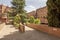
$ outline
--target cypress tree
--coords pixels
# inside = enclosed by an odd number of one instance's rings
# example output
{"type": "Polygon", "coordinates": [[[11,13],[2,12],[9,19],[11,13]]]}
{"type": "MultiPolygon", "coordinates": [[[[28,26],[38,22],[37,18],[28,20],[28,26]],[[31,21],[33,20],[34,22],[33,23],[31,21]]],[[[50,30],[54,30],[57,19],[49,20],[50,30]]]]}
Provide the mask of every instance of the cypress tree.
{"type": "Polygon", "coordinates": [[[48,0],[47,3],[48,13],[47,14],[48,24],[49,26],[60,27],[60,0],[48,0]]]}

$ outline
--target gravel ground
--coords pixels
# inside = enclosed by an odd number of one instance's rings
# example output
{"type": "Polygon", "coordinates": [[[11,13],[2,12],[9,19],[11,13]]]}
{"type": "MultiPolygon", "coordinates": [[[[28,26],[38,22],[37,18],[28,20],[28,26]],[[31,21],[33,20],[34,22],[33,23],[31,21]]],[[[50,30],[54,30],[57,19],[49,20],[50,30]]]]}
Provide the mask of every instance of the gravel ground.
{"type": "Polygon", "coordinates": [[[42,32],[29,28],[30,27],[25,27],[26,30],[25,33],[22,33],[20,32],[11,25],[5,25],[4,27],[0,32],[0,40],[60,40],[60,38],[55,37],[42,32]]]}

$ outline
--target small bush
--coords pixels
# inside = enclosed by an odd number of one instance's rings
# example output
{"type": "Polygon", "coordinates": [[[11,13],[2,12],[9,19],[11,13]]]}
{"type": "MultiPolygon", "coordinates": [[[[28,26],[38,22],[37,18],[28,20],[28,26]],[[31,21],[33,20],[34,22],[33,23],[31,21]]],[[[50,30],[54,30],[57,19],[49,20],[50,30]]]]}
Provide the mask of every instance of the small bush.
{"type": "Polygon", "coordinates": [[[15,22],[14,23],[14,27],[17,28],[19,27],[19,24],[15,22]]]}
{"type": "Polygon", "coordinates": [[[41,22],[39,21],[41,20],[37,18],[36,20],[32,15],[27,21],[28,24],[32,23],[36,24],[40,24],[41,22]]]}
{"type": "Polygon", "coordinates": [[[30,24],[31,23],[34,23],[34,19],[35,20],[33,16],[32,15],[29,19],[30,24]]]}
{"type": "Polygon", "coordinates": [[[20,23],[20,16],[18,15],[17,14],[14,18],[14,22],[19,23],[20,23]]]}
{"type": "Polygon", "coordinates": [[[13,23],[15,28],[18,28],[20,25],[20,16],[18,15],[17,14],[14,18],[13,23]]]}
{"type": "Polygon", "coordinates": [[[35,24],[40,24],[41,23],[39,19],[35,19],[35,24]]]}

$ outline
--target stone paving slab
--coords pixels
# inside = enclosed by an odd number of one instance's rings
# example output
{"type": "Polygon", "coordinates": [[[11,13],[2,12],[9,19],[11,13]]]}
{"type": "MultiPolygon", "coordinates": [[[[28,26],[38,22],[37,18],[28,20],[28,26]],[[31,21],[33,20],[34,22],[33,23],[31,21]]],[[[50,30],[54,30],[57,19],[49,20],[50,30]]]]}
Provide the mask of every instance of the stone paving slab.
{"type": "Polygon", "coordinates": [[[60,38],[52,36],[47,34],[33,29],[28,27],[25,27],[26,30],[25,33],[22,33],[20,32],[11,25],[5,25],[5,28],[4,26],[3,30],[0,31],[0,40],[60,40],[60,38]]]}
{"type": "Polygon", "coordinates": [[[2,30],[3,26],[4,28],[5,23],[1,23],[0,26],[0,30],[2,30]]]}

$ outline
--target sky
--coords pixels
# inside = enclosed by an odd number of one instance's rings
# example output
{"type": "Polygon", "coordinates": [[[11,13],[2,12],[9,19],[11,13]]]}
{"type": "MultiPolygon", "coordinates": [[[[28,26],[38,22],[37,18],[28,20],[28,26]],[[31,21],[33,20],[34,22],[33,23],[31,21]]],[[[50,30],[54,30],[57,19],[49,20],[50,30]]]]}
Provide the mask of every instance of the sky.
{"type": "MultiPolygon", "coordinates": [[[[28,12],[30,12],[39,8],[46,6],[46,4],[47,0],[25,0],[26,2],[25,10],[28,12]]],[[[7,6],[11,6],[12,5],[11,2],[13,0],[0,0],[0,4],[6,5],[7,6]]]]}

